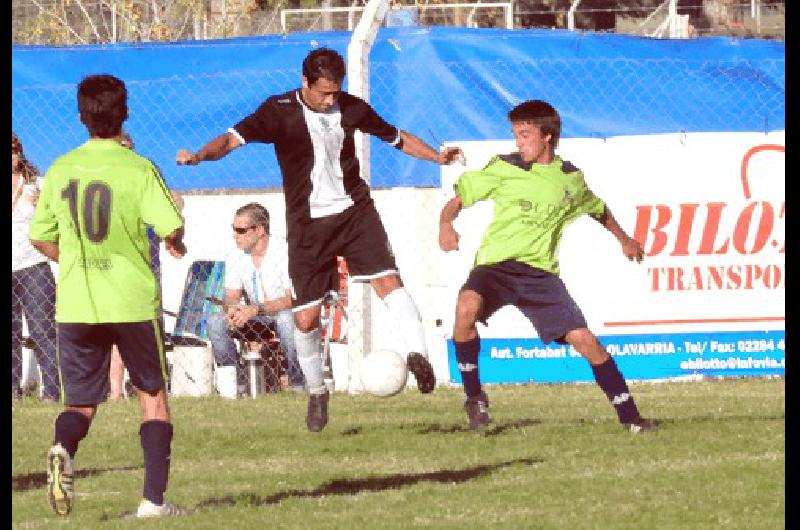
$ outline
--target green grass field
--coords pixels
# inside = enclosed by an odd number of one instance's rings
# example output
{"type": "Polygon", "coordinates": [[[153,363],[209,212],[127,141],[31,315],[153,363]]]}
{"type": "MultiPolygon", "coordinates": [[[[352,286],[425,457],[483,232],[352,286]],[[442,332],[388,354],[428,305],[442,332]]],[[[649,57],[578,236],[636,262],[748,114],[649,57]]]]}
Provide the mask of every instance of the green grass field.
{"type": "Polygon", "coordinates": [[[44,459],[52,437],[52,424],[61,407],[29,398],[12,404],[12,521],[15,528],[311,528],[371,529],[376,528],[599,528],[649,529],[654,528],[784,528],[785,386],[784,379],[733,379],[685,383],[631,384],[631,390],[643,414],[662,419],[661,431],[638,436],[622,431],[609,404],[595,385],[541,385],[487,386],[493,422],[484,435],[468,431],[459,389],[441,387],[427,396],[413,390],[389,399],[336,393],[331,400],[329,425],[322,433],[309,433],[304,425],[306,396],[286,392],[257,399],[177,398],[170,401],[175,429],[168,499],[193,511],[188,517],[143,521],[120,518],[137,507],[144,475],[138,434],[139,410],[136,400],[103,405],[76,458],[76,506],[69,518],[60,518],[50,511],[45,492],[44,459]]]}

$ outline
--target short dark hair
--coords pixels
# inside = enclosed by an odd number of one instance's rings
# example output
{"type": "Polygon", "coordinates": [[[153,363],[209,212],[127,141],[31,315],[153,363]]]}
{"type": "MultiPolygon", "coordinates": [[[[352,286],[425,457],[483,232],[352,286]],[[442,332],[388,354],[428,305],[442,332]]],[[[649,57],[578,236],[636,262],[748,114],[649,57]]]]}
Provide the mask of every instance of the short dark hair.
{"type": "Polygon", "coordinates": [[[128,117],[127,90],[123,81],[111,75],[102,74],[86,76],[79,84],[77,97],[80,120],[87,128],[92,137],[111,138],[119,134],[123,123],[128,117]]]}
{"type": "Polygon", "coordinates": [[[518,105],[508,113],[508,118],[512,123],[517,122],[526,122],[531,123],[539,127],[543,135],[551,135],[551,145],[554,149],[558,144],[561,130],[561,120],[559,115],[555,108],[547,102],[540,100],[528,100],[518,105]]]}
{"type": "Polygon", "coordinates": [[[309,84],[314,84],[319,78],[323,78],[337,82],[341,82],[345,78],[346,68],[344,60],[340,54],[334,50],[325,47],[316,49],[309,53],[303,62],[302,69],[302,75],[307,79],[309,84]]]}
{"type": "Polygon", "coordinates": [[[255,225],[264,227],[266,233],[269,233],[270,219],[270,215],[267,209],[261,204],[253,202],[254,203],[249,203],[237,209],[235,214],[236,216],[243,215],[248,215],[255,225]]]}

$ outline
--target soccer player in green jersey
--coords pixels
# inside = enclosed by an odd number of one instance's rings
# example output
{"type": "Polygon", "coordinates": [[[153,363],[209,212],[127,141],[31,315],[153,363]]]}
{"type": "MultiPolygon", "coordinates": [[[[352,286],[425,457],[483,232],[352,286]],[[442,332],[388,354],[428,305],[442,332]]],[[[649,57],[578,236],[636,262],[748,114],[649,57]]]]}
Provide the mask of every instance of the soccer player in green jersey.
{"type": "Polygon", "coordinates": [[[160,289],[151,267],[147,225],[151,225],[171,255],[180,259],[185,253],[182,216],[155,164],[119,144],[121,128],[128,115],[126,84],[109,75],[93,75],[81,80],[77,93],[79,114],[91,137],[86,143],[58,158],[50,168],[28,233],[34,247],[59,264],[56,298],[57,345],[62,398],[65,408],[56,419],[54,441],[47,458],[48,498],[57,515],[68,515],[74,504],[73,461],[81,440],[86,436],[99,403],[105,400],[109,390],[109,366],[112,344],[116,344],[138,393],[143,419],[139,430],[145,469],[143,498],[135,515],[142,517],[180,514],[181,510],[163,500],[168,478],[173,429],[167,404],[165,347],[159,325],[160,289]]]}
{"type": "Polygon", "coordinates": [[[641,417],[623,377],[614,360],[587,326],[586,320],[560,278],[556,250],[565,227],[584,213],[590,215],[617,238],[626,257],[640,263],[644,254],[640,243],[628,236],[615,220],[607,205],[589,189],[580,170],[554,153],[562,130],[558,112],[545,101],[533,100],[518,105],[508,114],[519,153],[494,157],[483,170],[464,172],[455,183],[455,196],[443,207],[440,218],[439,243],[443,251],[457,250],[459,237],[452,224],[461,209],[482,200],[491,200],[494,204],[494,216],[483,237],[472,271],[458,295],[453,335],[457,360],[462,376],[466,398],[465,406],[471,429],[480,430],[489,423],[488,399],[480,384],[478,365],[480,342],[476,326],[477,321],[485,322],[495,311],[506,305],[514,305],[531,321],[542,341],[572,345],[591,365],[596,381],[608,398],[624,427],[634,433],[656,429],[656,422],[641,417]]]}

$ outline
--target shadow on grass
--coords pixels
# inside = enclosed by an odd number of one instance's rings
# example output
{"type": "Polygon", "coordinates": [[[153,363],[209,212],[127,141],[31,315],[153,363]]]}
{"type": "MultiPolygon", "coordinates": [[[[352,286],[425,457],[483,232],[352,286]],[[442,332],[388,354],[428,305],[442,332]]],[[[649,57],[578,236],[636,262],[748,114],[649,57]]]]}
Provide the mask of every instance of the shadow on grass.
{"type": "MultiPolygon", "coordinates": [[[[502,434],[510,430],[520,429],[537,425],[542,421],[535,419],[521,419],[519,420],[497,423],[493,423],[485,430],[480,433],[486,436],[492,436],[502,434]]],[[[473,432],[467,424],[443,425],[435,423],[422,426],[415,425],[418,434],[444,433],[448,434],[453,433],[473,432]]]]}
{"type": "MultiPolygon", "coordinates": [[[[227,508],[236,506],[245,507],[265,507],[275,505],[292,498],[320,498],[333,495],[354,495],[365,492],[377,492],[391,490],[414,485],[423,482],[436,482],[446,484],[456,484],[465,482],[505,467],[516,465],[534,465],[544,460],[536,458],[523,458],[509,461],[457,470],[445,470],[423,473],[390,475],[360,479],[336,479],[311,490],[289,490],[264,497],[253,493],[243,493],[236,496],[231,495],[202,501],[193,509],[186,510],[188,514],[204,509],[227,508]]],[[[134,516],[134,512],[127,512],[116,517],[105,514],[101,517],[102,521],[118,518],[127,519],[134,516]]]]}
{"type": "MultiPolygon", "coordinates": [[[[25,491],[33,489],[46,487],[47,481],[47,477],[46,472],[36,472],[24,475],[12,476],[12,491],[25,491]]],[[[79,469],[74,472],[75,479],[99,475],[105,473],[117,471],[131,471],[142,470],[143,466],[132,466],[108,468],[90,469],[79,469]]]]}
{"type": "Polygon", "coordinates": [[[342,431],[342,435],[348,436],[357,435],[362,433],[363,429],[361,426],[358,426],[342,431]]]}
{"type": "Polygon", "coordinates": [[[686,417],[682,418],[675,418],[659,419],[659,425],[669,424],[700,423],[720,423],[746,421],[785,421],[785,414],[765,415],[716,415],[706,414],[686,417]]]}
{"type": "Polygon", "coordinates": [[[237,506],[255,506],[260,507],[274,505],[291,498],[319,498],[332,495],[354,495],[365,492],[376,492],[390,490],[414,485],[423,482],[436,482],[446,484],[452,484],[463,483],[499,469],[515,465],[533,465],[544,461],[540,458],[522,458],[514,460],[488,465],[484,465],[458,470],[445,470],[423,473],[390,475],[360,479],[337,479],[310,490],[291,490],[264,497],[251,493],[208,499],[199,503],[197,508],[213,508],[237,506]]]}

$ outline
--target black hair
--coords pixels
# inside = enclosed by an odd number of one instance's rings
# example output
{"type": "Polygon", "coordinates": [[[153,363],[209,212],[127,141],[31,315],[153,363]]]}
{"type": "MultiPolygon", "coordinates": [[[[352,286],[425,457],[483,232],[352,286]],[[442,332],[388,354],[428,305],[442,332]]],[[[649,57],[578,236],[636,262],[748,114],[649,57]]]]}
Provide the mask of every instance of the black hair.
{"type": "Polygon", "coordinates": [[[527,122],[537,126],[540,128],[542,135],[551,135],[550,145],[555,149],[559,141],[561,129],[561,120],[559,115],[555,108],[545,101],[539,100],[528,100],[514,107],[508,114],[508,118],[512,123],[517,122],[527,122]]]}
{"type": "Polygon", "coordinates": [[[22,144],[17,135],[12,130],[12,154],[16,154],[19,155],[19,171],[22,175],[24,182],[29,183],[33,183],[39,175],[39,169],[28,160],[24,153],[22,144]]]}
{"type": "Polygon", "coordinates": [[[102,138],[111,138],[119,135],[124,121],[128,118],[127,95],[127,90],[123,81],[111,75],[102,74],[87,76],[79,83],[77,97],[80,120],[87,128],[91,136],[102,138]]]}
{"type": "Polygon", "coordinates": [[[237,209],[235,215],[238,216],[247,214],[255,225],[264,227],[266,233],[269,233],[270,219],[270,215],[267,209],[263,205],[253,202],[245,205],[237,209]]]}
{"type": "Polygon", "coordinates": [[[302,69],[302,74],[307,80],[310,85],[314,84],[319,78],[323,78],[341,83],[345,76],[346,68],[344,60],[340,54],[334,50],[325,47],[316,49],[309,53],[303,62],[302,69]]]}

